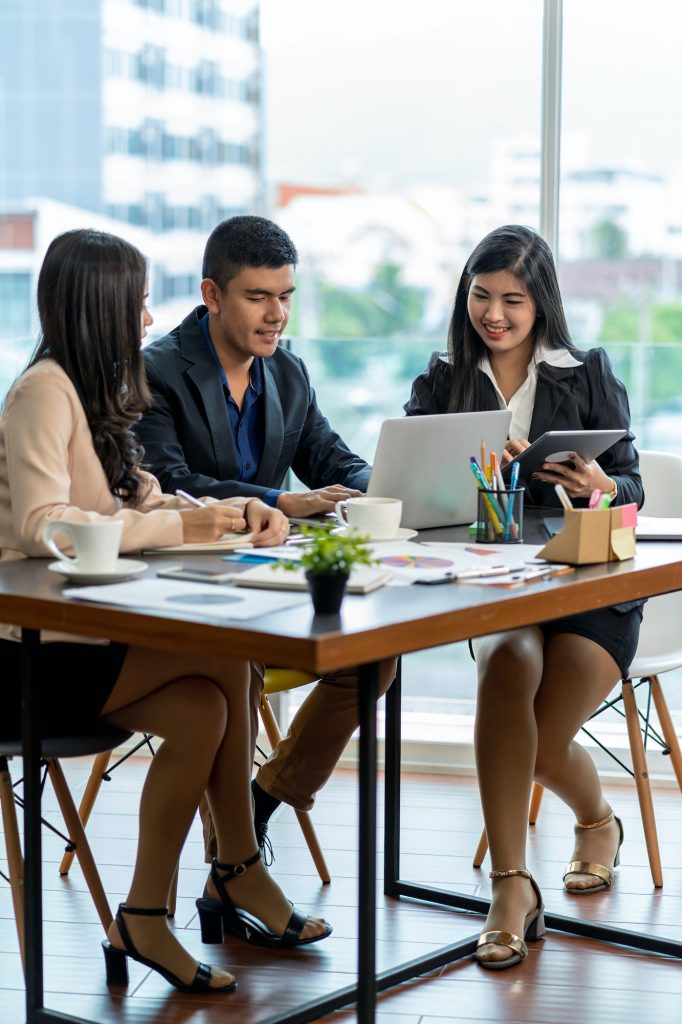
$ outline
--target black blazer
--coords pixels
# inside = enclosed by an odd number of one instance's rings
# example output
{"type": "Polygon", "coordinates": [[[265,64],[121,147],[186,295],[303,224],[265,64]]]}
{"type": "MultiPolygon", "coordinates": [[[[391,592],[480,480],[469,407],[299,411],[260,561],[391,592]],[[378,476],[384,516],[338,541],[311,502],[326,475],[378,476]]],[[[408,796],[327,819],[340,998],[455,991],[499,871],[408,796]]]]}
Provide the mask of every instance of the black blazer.
{"type": "MultiPolygon", "coordinates": [[[[573,352],[582,365],[573,367],[555,367],[544,363],[538,375],[536,394],[528,440],[532,442],[548,430],[603,429],[626,428],[627,434],[596,460],[606,474],[618,483],[617,505],[634,502],[641,508],[644,498],[637,451],[633,444],[634,436],[631,432],[629,404],[624,386],[614,375],[608,356],[602,348],[596,348],[583,352],[573,352]]],[[[452,365],[441,360],[438,353],[433,353],[427,370],[413,381],[411,397],[404,407],[408,415],[446,413],[454,370],[452,365]]],[[[559,505],[553,486],[539,481],[529,481],[526,487],[526,497],[530,504],[547,507],[559,505]]],[[[479,370],[482,379],[485,397],[484,409],[499,409],[498,397],[488,376],[479,370]]],[[[577,499],[575,505],[586,505],[589,499],[577,499]]]]}
{"type": "Polygon", "coordinates": [[[236,480],[235,450],[223,389],[198,323],[207,310],[201,305],[169,334],[147,346],[143,352],[153,403],[135,429],[145,450],[144,463],[158,479],[164,492],[173,493],[178,487],[192,494],[223,498],[237,495],[262,496],[268,489],[280,489],[289,468],[311,490],[338,482],[365,491],[371,467],[351,452],[320,411],[303,360],[280,347],[263,365],[265,438],[263,450],[256,477],[251,484],[236,480]]]}

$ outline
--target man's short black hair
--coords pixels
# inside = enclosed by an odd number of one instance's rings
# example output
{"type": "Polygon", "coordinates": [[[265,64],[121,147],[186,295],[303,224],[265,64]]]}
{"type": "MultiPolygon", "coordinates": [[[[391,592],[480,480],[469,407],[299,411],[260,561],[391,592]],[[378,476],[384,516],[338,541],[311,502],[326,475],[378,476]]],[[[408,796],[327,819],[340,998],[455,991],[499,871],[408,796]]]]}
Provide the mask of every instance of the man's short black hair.
{"type": "Polygon", "coordinates": [[[242,215],[230,218],[217,225],[207,240],[203,260],[202,277],[212,279],[223,293],[230,280],[246,267],[266,267],[276,269],[286,265],[296,266],[298,259],[296,248],[287,234],[275,223],[263,217],[252,215],[242,215]]]}

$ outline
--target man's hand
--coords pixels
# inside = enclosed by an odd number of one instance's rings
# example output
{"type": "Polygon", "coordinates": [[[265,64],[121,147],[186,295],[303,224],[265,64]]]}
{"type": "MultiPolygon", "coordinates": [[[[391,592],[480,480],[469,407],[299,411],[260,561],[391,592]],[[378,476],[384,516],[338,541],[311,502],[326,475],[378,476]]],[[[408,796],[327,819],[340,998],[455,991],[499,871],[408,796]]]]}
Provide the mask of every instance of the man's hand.
{"type": "Polygon", "coordinates": [[[303,492],[284,492],[278,497],[277,508],[287,516],[303,518],[323,512],[333,512],[337,502],[353,497],[361,496],[363,492],[338,484],[315,490],[303,492]]]}
{"type": "Polygon", "coordinates": [[[251,533],[251,540],[254,546],[272,546],[282,544],[289,533],[290,528],[286,515],[280,510],[270,507],[259,499],[251,499],[246,506],[245,513],[247,526],[251,533]]]}

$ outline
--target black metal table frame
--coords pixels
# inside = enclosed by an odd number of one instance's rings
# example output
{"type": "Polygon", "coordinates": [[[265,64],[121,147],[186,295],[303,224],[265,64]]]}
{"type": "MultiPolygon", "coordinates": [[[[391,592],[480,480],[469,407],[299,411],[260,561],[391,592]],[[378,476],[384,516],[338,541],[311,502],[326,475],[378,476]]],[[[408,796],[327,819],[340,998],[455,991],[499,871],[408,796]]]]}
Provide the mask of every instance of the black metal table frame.
{"type": "MultiPolygon", "coordinates": [[[[360,666],[358,694],[360,737],[359,743],[358,940],[357,982],[284,1013],[268,1017],[260,1024],[307,1024],[335,1010],[357,1003],[358,1024],[374,1024],[376,993],[473,954],[478,934],[376,974],[376,875],[377,771],[376,702],[378,690],[378,662],[360,666]]],[[[84,1019],[44,1008],[42,913],[42,863],[40,813],[40,742],[31,667],[40,637],[38,630],[22,630],[23,747],[25,798],[25,856],[26,1010],[27,1024],[92,1024],[84,1019]]],[[[386,695],[384,894],[393,897],[404,896],[463,911],[487,914],[489,900],[411,883],[400,878],[401,672],[386,695]]],[[[682,942],[545,913],[547,927],[574,935],[674,957],[682,957],[682,942]]]]}
{"type": "MultiPolygon", "coordinates": [[[[392,971],[376,976],[376,871],[377,773],[376,708],[379,672],[378,662],[360,666],[360,682],[358,693],[360,736],[359,781],[358,926],[358,959],[357,982],[284,1013],[268,1017],[260,1024],[307,1024],[335,1010],[357,1003],[357,1020],[362,1024],[374,1024],[376,993],[405,979],[392,971]]],[[[42,859],[39,720],[36,694],[31,682],[33,677],[32,668],[40,640],[40,631],[33,629],[22,629],[22,678],[25,872],[26,1024],[94,1024],[86,1019],[46,1008],[44,1003],[42,907],[42,859]]]]}

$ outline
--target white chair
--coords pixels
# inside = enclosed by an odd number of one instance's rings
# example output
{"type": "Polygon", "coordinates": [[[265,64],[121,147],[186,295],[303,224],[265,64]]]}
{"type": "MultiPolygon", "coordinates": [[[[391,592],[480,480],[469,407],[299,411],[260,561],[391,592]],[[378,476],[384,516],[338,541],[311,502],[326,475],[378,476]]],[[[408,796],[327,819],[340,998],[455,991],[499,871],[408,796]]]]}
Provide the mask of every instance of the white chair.
{"type": "MultiPolygon", "coordinates": [[[[632,773],[635,779],[652,879],[656,887],[663,886],[663,879],[657,832],[646,757],[647,740],[653,736],[669,757],[682,794],[682,754],[659,678],[663,673],[682,667],[682,590],[650,599],[646,605],[636,654],[630,669],[629,678],[623,680],[620,698],[608,701],[593,714],[592,719],[622,699],[628,732],[632,763],[632,773]],[[662,742],[650,722],[648,700],[646,713],[639,712],[634,690],[641,684],[647,686],[654,703],[663,736],[662,742]]],[[[679,506],[682,495],[682,456],[667,452],[641,451],[640,467],[645,493],[644,513],[651,517],[669,517],[679,506]]],[[[529,822],[535,824],[543,789],[537,782],[533,788],[529,822]]],[[[487,851],[487,841],[484,830],[474,857],[474,866],[479,868],[487,851]]]]}

